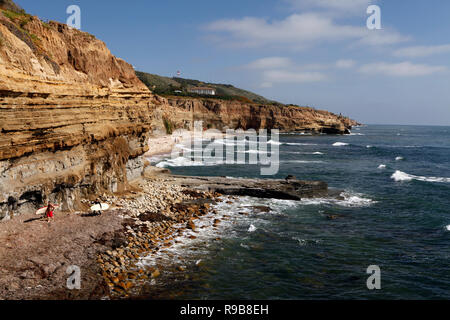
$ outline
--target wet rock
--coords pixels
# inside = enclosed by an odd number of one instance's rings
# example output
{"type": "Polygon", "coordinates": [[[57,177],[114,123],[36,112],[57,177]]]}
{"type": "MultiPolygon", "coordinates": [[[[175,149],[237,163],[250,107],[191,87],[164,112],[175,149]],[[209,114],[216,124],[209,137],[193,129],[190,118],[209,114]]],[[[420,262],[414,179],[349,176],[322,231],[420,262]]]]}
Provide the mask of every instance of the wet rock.
{"type": "Polygon", "coordinates": [[[160,269],[157,269],[151,273],[152,278],[156,278],[160,276],[161,274],[159,270],[160,269]]]}
{"type": "Polygon", "coordinates": [[[271,208],[267,206],[253,206],[252,208],[257,212],[261,212],[266,213],[271,212],[271,208]]]}
{"type": "MultiPolygon", "coordinates": [[[[300,200],[307,197],[325,197],[329,194],[328,186],[325,182],[315,181],[307,181],[291,179],[289,181],[277,179],[235,179],[231,180],[227,178],[217,177],[178,177],[177,179],[183,181],[183,185],[189,187],[204,190],[212,191],[218,194],[232,196],[250,196],[260,198],[265,198],[291,200],[300,200]]],[[[233,203],[228,200],[227,203],[233,203]]]]}
{"type": "Polygon", "coordinates": [[[197,230],[196,229],[196,228],[195,224],[191,221],[190,220],[187,224],[187,228],[193,231],[197,230]]]}

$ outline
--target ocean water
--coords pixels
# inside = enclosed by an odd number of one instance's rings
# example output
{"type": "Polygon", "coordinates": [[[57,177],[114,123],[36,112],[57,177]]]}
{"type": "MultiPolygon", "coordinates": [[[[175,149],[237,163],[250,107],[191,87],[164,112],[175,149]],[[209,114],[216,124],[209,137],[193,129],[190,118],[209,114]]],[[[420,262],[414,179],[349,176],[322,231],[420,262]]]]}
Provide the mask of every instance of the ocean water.
{"type": "MultiPolygon", "coordinates": [[[[272,178],[283,178],[290,174],[300,179],[327,181],[330,187],[343,190],[342,199],[306,199],[302,201],[265,200],[244,197],[233,203],[224,202],[217,205],[218,217],[223,220],[220,228],[215,229],[210,226],[212,217],[207,217],[199,223],[205,225],[194,239],[187,240],[189,234],[181,235],[182,242],[146,262],[152,264],[170,263],[187,267],[182,279],[175,271],[171,284],[160,283],[159,297],[184,299],[450,299],[450,127],[394,126],[370,125],[354,129],[351,136],[285,134],[280,137],[280,172],[272,178]],[[366,284],[368,276],[367,269],[370,265],[378,265],[381,270],[381,290],[368,290],[366,284]],[[270,212],[261,212],[254,206],[268,206],[270,212]]],[[[190,175],[223,176],[238,178],[260,177],[260,165],[226,165],[221,162],[205,165],[185,159],[158,159],[154,162],[163,167],[168,167],[176,174],[190,175]]]]}

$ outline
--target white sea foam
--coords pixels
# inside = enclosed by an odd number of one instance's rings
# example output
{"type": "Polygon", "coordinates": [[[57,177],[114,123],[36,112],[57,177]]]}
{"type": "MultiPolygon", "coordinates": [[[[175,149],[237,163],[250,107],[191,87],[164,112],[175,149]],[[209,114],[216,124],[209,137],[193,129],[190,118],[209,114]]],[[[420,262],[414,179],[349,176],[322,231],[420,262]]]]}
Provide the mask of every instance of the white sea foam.
{"type": "Polygon", "coordinates": [[[284,143],[285,145],[298,146],[316,146],[319,144],[309,143],[284,143]]]}
{"type": "Polygon", "coordinates": [[[312,133],[306,132],[286,132],[288,133],[283,133],[283,135],[312,135],[312,133]]]}
{"type": "Polygon", "coordinates": [[[398,170],[390,177],[396,181],[409,181],[413,180],[413,176],[410,175],[401,171],[398,171],[398,170]]]}
{"type": "Polygon", "coordinates": [[[348,146],[350,144],[341,142],[337,142],[332,145],[336,147],[344,146],[348,146]]]}
{"type": "Polygon", "coordinates": [[[294,200],[290,200],[274,199],[269,199],[271,200],[267,201],[267,205],[271,205],[270,206],[275,208],[276,211],[281,211],[286,209],[295,207],[299,205],[299,202],[294,200]]]}
{"type": "Polygon", "coordinates": [[[292,239],[298,241],[299,245],[301,246],[305,246],[307,243],[308,242],[304,239],[303,239],[296,237],[292,237],[292,239]]]}
{"type": "Polygon", "coordinates": [[[157,163],[163,160],[168,156],[166,155],[154,155],[156,156],[147,157],[146,159],[150,162],[154,164],[155,163],[157,163]]]}
{"type": "Polygon", "coordinates": [[[404,160],[404,158],[400,156],[399,156],[395,158],[396,161],[400,161],[404,160]]]}
{"type": "MultiPolygon", "coordinates": [[[[219,239],[236,238],[239,230],[251,232],[256,230],[255,225],[263,225],[271,222],[258,216],[272,215],[279,206],[270,204],[269,199],[257,199],[249,197],[241,197],[232,202],[224,201],[229,198],[224,197],[222,202],[218,202],[214,207],[216,213],[210,213],[201,217],[195,221],[197,232],[195,233],[188,229],[184,229],[184,224],[175,225],[176,228],[183,228],[184,230],[175,237],[171,242],[171,246],[167,248],[161,248],[159,251],[141,259],[138,266],[157,266],[162,264],[175,265],[191,260],[193,264],[199,265],[203,257],[208,255],[209,249],[212,243],[211,239],[219,239]],[[254,205],[270,205],[271,211],[259,213],[255,211],[254,205]],[[220,222],[217,228],[214,223],[217,218],[220,222]],[[241,214],[246,213],[246,215],[241,214]]],[[[243,245],[243,246],[250,250],[250,247],[243,245]]]]}
{"type": "Polygon", "coordinates": [[[177,158],[173,159],[169,159],[160,162],[155,166],[159,168],[176,167],[183,167],[204,166],[210,166],[219,165],[223,164],[223,161],[194,161],[190,159],[183,157],[179,157],[177,158]]]}
{"type": "Polygon", "coordinates": [[[393,179],[398,182],[405,181],[410,181],[414,180],[426,182],[450,183],[450,178],[440,177],[432,177],[420,176],[412,175],[398,170],[390,177],[393,179]]]}
{"type": "Polygon", "coordinates": [[[368,145],[365,147],[369,149],[372,148],[374,147],[371,145],[368,145]]]}
{"type": "Polygon", "coordinates": [[[226,179],[230,179],[241,180],[245,180],[249,178],[242,177],[238,177],[226,176],[226,179]]]}
{"type": "Polygon", "coordinates": [[[447,225],[446,228],[447,231],[450,231],[450,225],[447,225]]]}
{"type": "Polygon", "coordinates": [[[262,151],[264,150],[255,150],[251,149],[253,150],[247,150],[244,152],[240,152],[240,151],[237,153],[241,153],[258,154],[264,154],[271,155],[272,153],[272,152],[268,150],[262,151]]]}
{"type": "MultiPolygon", "coordinates": [[[[159,251],[141,259],[137,265],[140,266],[150,266],[157,267],[161,265],[175,266],[180,265],[184,265],[189,267],[189,261],[194,265],[199,266],[202,261],[203,257],[208,256],[213,242],[211,239],[233,239],[244,236],[240,232],[254,232],[259,229],[255,225],[262,226],[272,223],[275,215],[287,215],[282,211],[302,205],[301,201],[288,200],[266,199],[261,199],[250,197],[238,197],[234,202],[222,201],[214,205],[215,213],[210,213],[196,220],[197,233],[193,233],[190,229],[184,229],[184,224],[174,225],[183,229],[183,231],[170,241],[172,245],[167,248],[161,247],[159,251]],[[265,206],[269,207],[269,212],[260,211],[254,206],[265,206]],[[215,226],[214,219],[220,220],[219,227],[215,226]]],[[[319,244],[320,240],[296,238],[300,245],[319,244]]],[[[241,247],[251,250],[251,246],[242,243],[241,247]]],[[[164,273],[170,273],[169,268],[164,273]]],[[[225,196],[223,200],[229,199],[225,196]]]]}
{"type": "Polygon", "coordinates": [[[244,145],[249,141],[245,140],[240,140],[220,139],[216,139],[212,142],[215,144],[221,144],[227,146],[233,146],[244,145]]]}
{"type": "Polygon", "coordinates": [[[320,152],[284,152],[284,151],[281,153],[286,154],[291,154],[312,155],[324,155],[324,153],[320,152]]]}
{"type": "Polygon", "coordinates": [[[320,244],[321,242],[321,240],[314,240],[304,239],[297,237],[292,237],[292,240],[294,240],[298,242],[300,246],[305,246],[309,244],[320,244]]]}
{"type": "Polygon", "coordinates": [[[340,196],[344,199],[324,198],[302,199],[301,203],[305,205],[324,205],[322,204],[331,205],[336,205],[346,207],[367,207],[378,202],[371,199],[363,197],[365,196],[358,193],[344,192],[340,196]]]}
{"type": "Polygon", "coordinates": [[[386,169],[386,165],[382,164],[381,163],[378,167],[378,169],[386,169]]]}

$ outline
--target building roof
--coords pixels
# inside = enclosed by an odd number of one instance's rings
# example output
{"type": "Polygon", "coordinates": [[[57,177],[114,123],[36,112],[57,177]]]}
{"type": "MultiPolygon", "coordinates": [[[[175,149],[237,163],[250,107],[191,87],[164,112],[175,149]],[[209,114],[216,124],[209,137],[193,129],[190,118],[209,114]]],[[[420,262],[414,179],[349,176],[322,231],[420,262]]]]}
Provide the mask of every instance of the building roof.
{"type": "Polygon", "coordinates": [[[193,87],[188,90],[211,90],[215,91],[216,90],[215,88],[207,87],[193,87]]]}

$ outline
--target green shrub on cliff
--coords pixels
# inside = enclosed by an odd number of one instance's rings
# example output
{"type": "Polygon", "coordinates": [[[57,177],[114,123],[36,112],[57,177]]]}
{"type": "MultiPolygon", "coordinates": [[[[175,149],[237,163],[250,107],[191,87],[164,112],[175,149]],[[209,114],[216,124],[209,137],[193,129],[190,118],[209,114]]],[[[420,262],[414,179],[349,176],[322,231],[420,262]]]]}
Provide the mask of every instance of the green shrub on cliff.
{"type": "Polygon", "coordinates": [[[0,0],[0,8],[6,10],[7,10],[18,13],[25,13],[25,10],[11,0],[0,0]]]}
{"type": "Polygon", "coordinates": [[[164,116],[163,120],[166,131],[167,134],[170,135],[174,132],[173,131],[174,127],[172,122],[168,119],[165,117],[164,116]]]}
{"type": "Polygon", "coordinates": [[[31,15],[27,14],[24,12],[16,12],[8,10],[2,10],[4,16],[11,20],[14,23],[18,24],[22,28],[31,21],[32,17],[31,15]]]}

